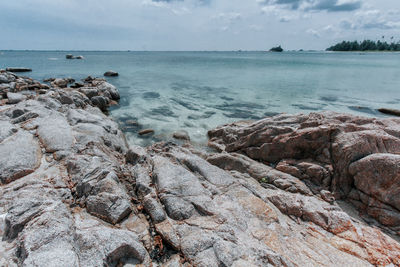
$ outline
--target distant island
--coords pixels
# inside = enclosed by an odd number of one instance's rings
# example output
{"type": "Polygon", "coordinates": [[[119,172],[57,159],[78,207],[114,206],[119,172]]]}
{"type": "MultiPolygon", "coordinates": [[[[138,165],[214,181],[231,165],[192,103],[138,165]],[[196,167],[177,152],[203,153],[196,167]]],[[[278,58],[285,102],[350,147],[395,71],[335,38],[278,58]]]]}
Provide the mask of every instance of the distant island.
{"type": "Polygon", "coordinates": [[[274,47],[269,50],[271,52],[283,52],[283,48],[282,50],[281,46],[276,46],[278,47],[274,47]]]}
{"type": "Polygon", "coordinates": [[[379,41],[365,40],[361,42],[355,41],[342,41],[342,42],[330,47],[325,50],[327,51],[400,51],[400,42],[395,43],[395,42],[388,43],[385,41],[379,41]]]}

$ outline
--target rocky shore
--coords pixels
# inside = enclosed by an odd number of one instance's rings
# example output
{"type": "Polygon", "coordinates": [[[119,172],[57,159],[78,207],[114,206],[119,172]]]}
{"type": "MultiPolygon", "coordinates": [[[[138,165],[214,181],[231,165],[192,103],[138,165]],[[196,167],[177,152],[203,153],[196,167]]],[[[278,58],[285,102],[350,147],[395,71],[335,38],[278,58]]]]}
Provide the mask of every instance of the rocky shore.
{"type": "Polygon", "coordinates": [[[0,227],[0,266],[284,266],[400,266],[400,119],[374,119],[334,113],[312,113],[308,115],[278,115],[258,121],[244,121],[222,126],[209,132],[209,146],[215,149],[213,153],[193,148],[190,144],[158,143],[146,148],[129,146],[117,123],[105,114],[108,107],[119,100],[118,90],[104,79],[90,77],[81,82],[64,79],[51,79],[45,84],[1,70],[0,75],[0,227]]]}

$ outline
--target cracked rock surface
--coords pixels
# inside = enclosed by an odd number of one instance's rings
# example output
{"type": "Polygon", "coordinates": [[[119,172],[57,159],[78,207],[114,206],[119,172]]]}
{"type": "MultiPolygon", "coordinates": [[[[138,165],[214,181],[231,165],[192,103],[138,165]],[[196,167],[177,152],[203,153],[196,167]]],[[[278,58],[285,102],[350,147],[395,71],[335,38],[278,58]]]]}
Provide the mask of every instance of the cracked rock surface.
{"type": "Polygon", "coordinates": [[[2,70],[0,77],[3,98],[0,108],[0,232],[0,266],[165,266],[371,266],[400,265],[400,194],[400,119],[380,120],[333,113],[316,113],[308,115],[279,115],[256,122],[240,122],[219,127],[209,132],[210,146],[216,148],[215,153],[193,147],[189,144],[158,143],[146,148],[128,145],[117,123],[103,113],[111,101],[119,100],[118,90],[104,80],[90,77],[70,87],[71,79],[52,79],[50,86],[2,70]],[[17,103],[7,100],[8,91],[26,96],[17,103]]]}

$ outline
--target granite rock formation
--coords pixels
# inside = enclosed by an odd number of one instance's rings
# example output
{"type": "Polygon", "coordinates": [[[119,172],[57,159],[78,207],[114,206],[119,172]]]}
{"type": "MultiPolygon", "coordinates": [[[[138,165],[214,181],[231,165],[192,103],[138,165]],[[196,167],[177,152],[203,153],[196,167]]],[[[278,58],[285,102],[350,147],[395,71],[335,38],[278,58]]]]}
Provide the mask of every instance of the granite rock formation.
{"type": "Polygon", "coordinates": [[[400,120],[379,120],[332,113],[290,116],[280,115],[255,122],[243,122],[222,126],[210,132],[210,145],[219,151],[211,152],[194,148],[189,144],[158,143],[146,148],[128,145],[116,122],[104,114],[108,105],[99,107],[93,97],[102,97],[115,102],[120,97],[116,88],[102,79],[87,78],[79,88],[68,87],[72,82],[47,85],[3,71],[0,75],[0,88],[3,99],[0,108],[0,231],[0,266],[269,266],[347,266],[400,265],[399,222],[399,155],[400,120]],[[17,103],[8,102],[7,92],[23,94],[26,98],[17,103]]]}

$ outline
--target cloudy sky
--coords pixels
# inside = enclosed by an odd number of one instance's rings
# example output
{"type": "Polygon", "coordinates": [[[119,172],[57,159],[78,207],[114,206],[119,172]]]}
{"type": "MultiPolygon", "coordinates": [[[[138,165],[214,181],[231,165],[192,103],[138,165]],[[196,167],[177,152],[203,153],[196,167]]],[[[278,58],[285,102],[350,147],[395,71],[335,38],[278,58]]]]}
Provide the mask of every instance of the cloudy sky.
{"type": "Polygon", "coordinates": [[[389,40],[392,35],[396,41],[400,39],[400,0],[111,0],[16,0],[0,2],[0,49],[87,50],[259,50],[265,50],[276,45],[281,45],[286,49],[323,49],[338,41],[370,38],[375,40],[384,37],[389,40]]]}

